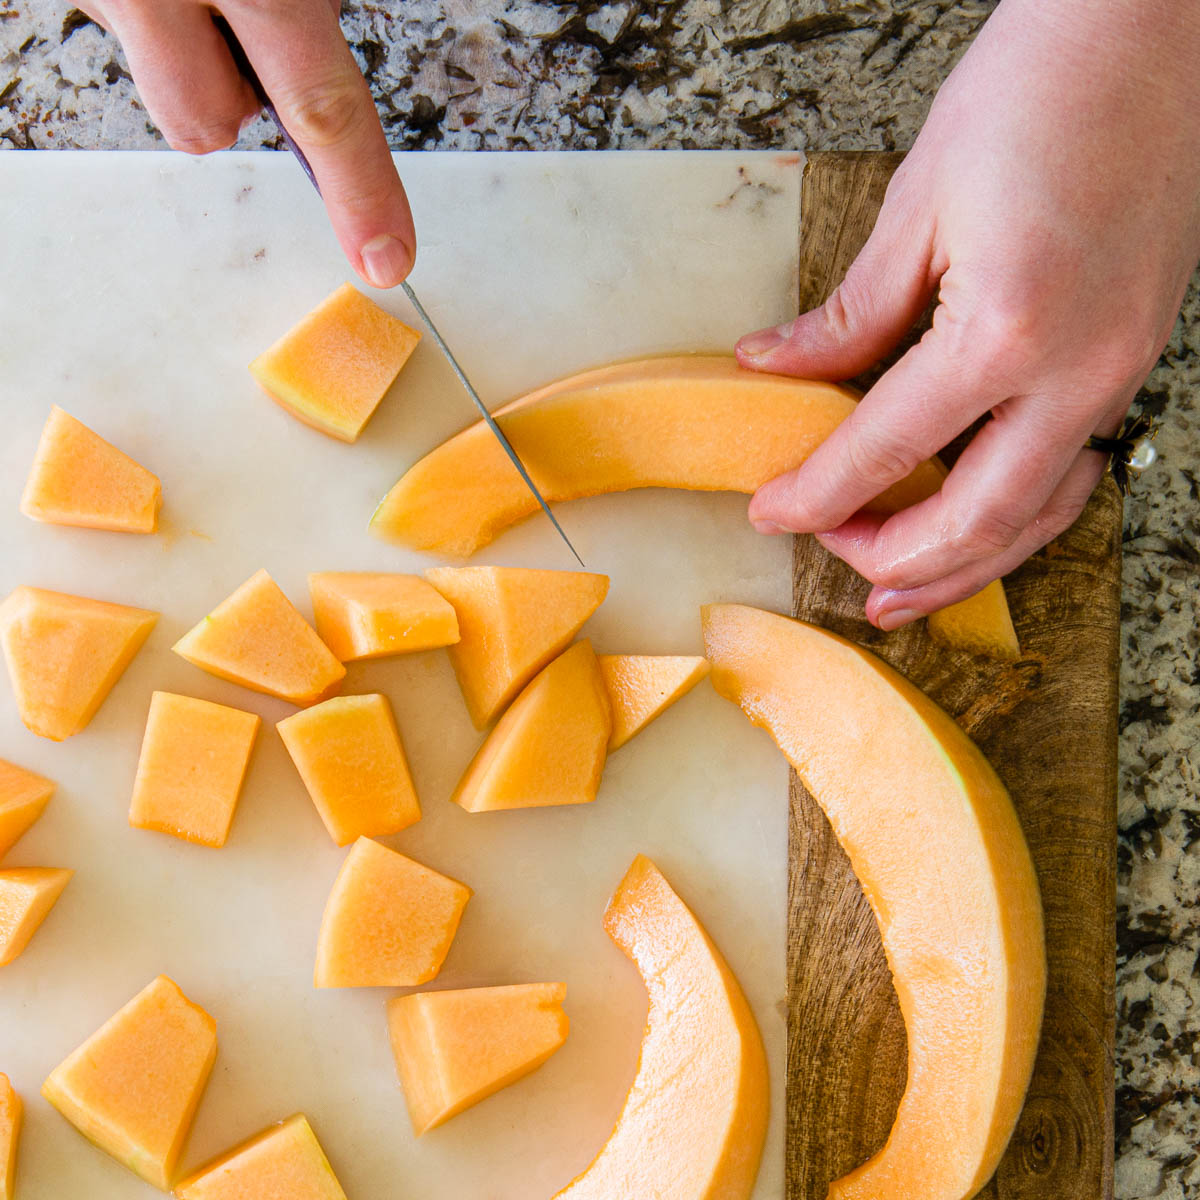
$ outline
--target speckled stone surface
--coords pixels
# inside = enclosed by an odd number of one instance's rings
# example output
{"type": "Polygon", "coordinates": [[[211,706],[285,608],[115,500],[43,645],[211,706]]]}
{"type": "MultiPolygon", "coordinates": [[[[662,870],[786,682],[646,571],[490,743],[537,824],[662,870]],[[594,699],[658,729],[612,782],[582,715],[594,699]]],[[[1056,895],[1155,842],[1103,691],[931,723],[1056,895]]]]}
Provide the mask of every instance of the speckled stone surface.
{"type": "MultiPolygon", "coordinates": [[[[386,4],[356,1],[347,5],[342,27],[371,83],[389,139],[396,148],[705,148],[890,149],[910,146],[937,88],[993,5],[982,0],[863,0],[837,5],[801,0],[536,3],[531,0],[394,0],[386,4]]],[[[1142,477],[1126,509],[1121,733],[1116,1195],[1123,1200],[1200,1198],[1200,603],[1200,287],[1194,284],[1170,344],[1148,383],[1143,402],[1158,415],[1160,462],[1142,477]]],[[[159,148],[163,144],[138,102],[118,45],[82,16],[58,0],[0,0],[0,148],[159,148]]],[[[261,121],[245,129],[240,148],[276,147],[274,131],[261,121]]]]}

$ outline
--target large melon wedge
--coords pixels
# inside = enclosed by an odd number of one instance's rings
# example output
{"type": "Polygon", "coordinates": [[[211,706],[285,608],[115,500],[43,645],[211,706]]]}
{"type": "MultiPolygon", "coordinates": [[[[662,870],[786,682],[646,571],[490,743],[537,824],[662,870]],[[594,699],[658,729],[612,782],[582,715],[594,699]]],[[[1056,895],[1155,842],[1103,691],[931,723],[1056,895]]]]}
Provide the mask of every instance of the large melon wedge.
{"type": "Polygon", "coordinates": [[[161,484],[156,476],[55,405],[45,426],[20,503],[20,512],[33,519],[47,523],[135,533],[154,533],[161,501],[161,484]]]}
{"type": "Polygon", "coordinates": [[[42,1094],[89,1140],[154,1186],[168,1192],[175,1180],[177,1162],[217,1052],[215,1022],[203,1009],[191,1002],[171,979],[159,975],[51,1073],[42,1086],[42,1094]]]}
{"type": "Polygon", "coordinates": [[[833,1200],[961,1200],[975,1195],[993,1173],[1020,1114],[1038,1044],[1046,975],[1040,896],[1032,863],[1011,799],[980,752],[946,713],[874,655],[816,627],[753,608],[715,604],[704,612],[705,642],[715,688],[771,734],[830,819],[879,921],[908,1034],[908,1082],[890,1137],[878,1155],[830,1187],[833,1200]]]}
{"type": "Polygon", "coordinates": [[[72,870],[53,868],[11,868],[0,871],[0,966],[8,964],[21,954],[56,902],[73,875],[72,870]]]}
{"type": "Polygon", "coordinates": [[[0,1200],[14,1200],[14,1191],[16,1160],[23,1113],[22,1101],[11,1085],[7,1076],[0,1072],[0,1200]]]}
{"type": "Polygon", "coordinates": [[[758,1027],[737,982],[703,928],[651,861],[638,855],[611,901],[604,919],[608,935],[639,969],[649,994],[649,1013],[636,1076],[612,1136],[588,1169],[556,1196],[573,1200],[666,1197],[676,1200],[745,1200],[751,1195],[761,1156],[768,1114],[768,1083],[766,1059],[758,1027]]]}
{"type": "Polygon", "coordinates": [[[340,688],[346,670],[265,570],[258,571],[174,645],[173,650],[188,661],[222,679],[305,706],[330,697],[340,688]]]}
{"type": "Polygon", "coordinates": [[[565,1042],[570,1024],[561,1007],[567,991],[564,983],[531,984],[419,993],[396,997],[387,1003],[391,1043],[414,1129],[417,1137],[520,1079],[544,1064],[565,1042]]]}
{"type": "Polygon", "coordinates": [[[84,729],[156,625],[158,613],[60,593],[22,586],[14,590],[0,607],[0,639],[22,721],[34,733],[58,742],[84,729]]]}
{"type": "Polygon", "coordinates": [[[0,859],[40,817],[55,789],[54,782],[0,758],[0,859]]]}
{"type": "Polygon", "coordinates": [[[608,577],[592,573],[485,566],[429,569],[426,574],[436,589],[455,607],[461,639],[448,650],[470,714],[477,728],[485,728],[533,676],[564,649],[607,595],[608,577]]]}
{"type": "Polygon", "coordinates": [[[706,658],[692,656],[601,655],[599,663],[612,706],[612,732],[608,748],[610,753],[621,747],[708,675],[710,668],[706,658]]]}

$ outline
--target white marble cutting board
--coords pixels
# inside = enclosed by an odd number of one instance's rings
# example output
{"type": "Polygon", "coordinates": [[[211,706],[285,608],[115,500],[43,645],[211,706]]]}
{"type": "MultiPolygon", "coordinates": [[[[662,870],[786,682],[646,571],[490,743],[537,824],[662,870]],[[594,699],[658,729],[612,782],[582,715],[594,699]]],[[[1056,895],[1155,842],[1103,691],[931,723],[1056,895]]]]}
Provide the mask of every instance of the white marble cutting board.
{"type": "MultiPolygon", "coordinates": [[[[598,801],[591,807],[468,816],[446,800],[477,742],[442,652],[350,668],[348,691],[384,690],[394,701],[426,816],[389,843],[476,888],[438,987],[565,979],[572,1030],[567,1046],[538,1073],[418,1141],[413,1138],[387,1043],[383,990],[313,991],[310,977],[320,911],[343,854],[330,843],[272,727],[290,707],[210,678],[170,653],[173,641],[257,568],[265,566],[307,613],[306,572],[321,569],[419,570],[428,560],[372,539],[365,530],[372,508],[406,465],[473,418],[468,402],[427,338],[357,446],[343,446],[298,424],[255,390],[244,364],[349,275],[307,182],[285,155],[6,154],[0,163],[0,597],[23,582],[162,610],[159,628],[86,732],[58,746],[27,733],[0,677],[0,755],[59,781],[50,809],[3,864],[71,866],[77,875],[24,956],[0,972],[0,1065],[28,1102],[18,1181],[21,1200],[131,1200],[158,1194],[87,1144],[37,1094],[47,1071],[156,974],[165,971],[217,1018],[220,1053],[184,1158],[188,1168],[294,1110],[309,1114],[351,1200],[544,1200],[586,1166],[609,1133],[633,1074],[646,1006],[640,980],[600,929],[605,902],[636,852],[649,853],[703,920],[746,988],[772,1062],[773,1121],[756,1200],[782,1197],[787,770],[774,748],[706,684],[610,761],[598,801]],[[266,720],[228,846],[214,851],[127,827],[126,813],[149,696],[158,687],[252,708],[266,720]],[[18,515],[17,501],[46,411],[57,402],[158,473],[165,484],[164,532],[142,537],[39,526],[18,515]]],[[[401,156],[422,242],[414,283],[489,403],[584,367],[648,353],[727,349],[740,332],[786,317],[794,307],[801,162],[794,155],[625,153],[401,156]]],[[[790,602],[789,544],[750,532],[743,497],[644,492],[561,505],[560,516],[591,568],[612,576],[610,597],[585,630],[600,652],[698,653],[700,602],[737,599],[784,610],[790,602]]],[[[567,569],[572,562],[540,519],[504,535],[479,560],[567,569]]],[[[403,296],[382,294],[382,304],[411,321],[403,296]]]]}

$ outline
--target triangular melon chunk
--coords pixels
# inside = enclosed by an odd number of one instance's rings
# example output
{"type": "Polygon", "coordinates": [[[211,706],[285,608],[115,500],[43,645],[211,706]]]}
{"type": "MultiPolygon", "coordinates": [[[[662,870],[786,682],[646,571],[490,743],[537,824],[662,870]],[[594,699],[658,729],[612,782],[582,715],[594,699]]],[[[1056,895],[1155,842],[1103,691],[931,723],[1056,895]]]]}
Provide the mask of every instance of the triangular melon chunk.
{"type": "Polygon", "coordinates": [[[611,706],[597,659],[588,641],[581,641],[559,656],[528,685],[496,725],[468,767],[451,798],[469,812],[587,803],[595,799],[606,757],[612,727],[611,706]]]}
{"type": "Polygon", "coordinates": [[[25,586],[16,588],[0,607],[0,642],[6,659],[20,716],[29,730],[58,742],[84,729],[154,628],[158,613],[25,586]]]}
{"type": "Polygon", "coordinates": [[[0,1072],[0,1200],[14,1200],[14,1184],[16,1159],[23,1112],[22,1102],[6,1075],[0,1072]]]}
{"type": "Polygon", "coordinates": [[[711,667],[705,658],[697,656],[601,655],[599,663],[612,706],[613,717],[609,753],[621,747],[708,675],[711,667]]]}
{"type": "Polygon", "coordinates": [[[0,858],[4,855],[41,815],[55,789],[55,783],[41,776],[0,758],[0,858]]]}
{"type": "Polygon", "coordinates": [[[962,601],[930,614],[927,619],[927,628],[934,640],[951,647],[1004,660],[1014,660],[1020,657],[1020,647],[1004,589],[1000,580],[994,580],[980,591],[962,601]]]}
{"type": "Polygon", "coordinates": [[[608,577],[592,573],[483,566],[456,568],[431,568],[425,573],[434,586],[453,605],[459,621],[460,640],[448,650],[469,711],[477,729],[486,727],[532,676],[563,650],[607,595],[608,577]]]}
{"type": "Polygon", "coordinates": [[[20,504],[20,511],[32,519],[47,523],[135,533],[154,533],[161,501],[160,479],[63,410],[55,405],[45,426],[20,504]]]}
{"type": "Polygon", "coordinates": [[[73,875],[72,870],[53,868],[14,868],[0,871],[0,966],[8,964],[21,954],[56,902],[73,875]]]}
{"type": "Polygon", "coordinates": [[[562,982],[418,993],[393,998],[387,1005],[391,1043],[415,1133],[421,1135],[542,1066],[565,1042],[570,1024],[562,1009],[567,987],[562,982]]]}
{"type": "Polygon", "coordinates": [[[329,697],[339,691],[346,670],[265,570],[258,571],[173,646],[174,651],[189,662],[218,677],[305,707],[329,697]]]}
{"type": "Polygon", "coordinates": [[[177,1162],[218,1051],[215,1022],[203,1009],[191,1002],[171,979],[160,975],[57,1067],[44,1082],[41,1093],[89,1140],[154,1186],[168,1192],[175,1180],[177,1162]]]}

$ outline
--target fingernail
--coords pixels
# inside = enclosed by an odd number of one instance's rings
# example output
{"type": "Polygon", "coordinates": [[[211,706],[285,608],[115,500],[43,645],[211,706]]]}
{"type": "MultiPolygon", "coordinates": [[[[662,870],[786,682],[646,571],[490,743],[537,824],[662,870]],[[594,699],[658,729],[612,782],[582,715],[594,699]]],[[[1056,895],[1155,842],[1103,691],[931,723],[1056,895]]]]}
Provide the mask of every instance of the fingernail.
{"type": "Polygon", "coordinates": [[[788,335],[789,327],[785,325],[770,329],[761,330],[743,337],[738,343],[737,349],[749,357],[759,357],[767,354],[785,341],[788,335]]]}
{"type": "Polygon", "coordinates": [[[390,288],[399,284],[409,271],[413,260],[412,253],[401,239],[392,235],[381,235],[372,239],[362,247],[361,254],[364,272],[372,286],[383,289],[390,288]]]}
{"type": "Polygon", "coordinates": [[[877,626],[884,631],[891,631],[901,627],[921,618],[924,614],[912,609],[901,608],[877,614],[877,626]]]}
{"type": "Polygon", "coordinates": [[[752,521],[752,525],[756,532],[765,535],[775,535],[790,532],[773,521],[765,520],[752,521]]]}

